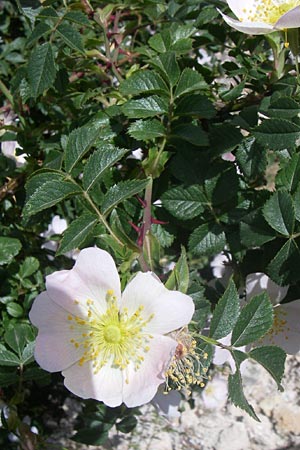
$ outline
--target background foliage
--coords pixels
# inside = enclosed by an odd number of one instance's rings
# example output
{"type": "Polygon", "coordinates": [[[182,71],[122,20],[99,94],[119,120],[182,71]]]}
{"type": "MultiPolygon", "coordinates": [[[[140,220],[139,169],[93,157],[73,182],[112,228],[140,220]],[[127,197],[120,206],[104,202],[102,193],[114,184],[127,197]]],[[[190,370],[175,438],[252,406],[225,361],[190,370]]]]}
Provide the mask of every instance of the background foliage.
{"type": "MultiPolygon", "coordinates": [[[[241,311],[239,295],[243,290],[246,275],[252,272],[264,272],[279,285],[291,285],[285,301],[299,299],[300,227],[299,90],[293,68],[293,58],[276,33],[268,36],[247,36],[226,27],[216,8],[226,11],[226,3],[215,0],[128,0],[107,2],[80,0],[2,0],[0,6],[1,50],[0,54],[2,105],[1,143],[17,141],[16,156],[26,153],[26,164],[17,164],[17,158],[0,155],[0,212],[1,216],[0,257],[0,307],[1,315],[0,378],[2,409],[0,445],[16,449],[10,433],[18,434],[24,449],[29,441],[38,448],[49,433],[44,414],[60,409],[69,392],[64,389],[60,374],[49,375],[36,365],[33,358],[35,331],[27,319],[33,299],[44,289],[45,274],[73,266],[72,254],[76,249],[96,245],[109,251],[119,265],[123,287],[136,270],[154,270],[170,289],[179,289],[192,295],[196,305],[194,331],[201,331],[213,311],[208,341],[198,343],[212,355],[212,343],[231,332],[237,371],[229,377],[229,395],[233,403],[257,418],[243,393],[239,366],[244,358],[238,348],[253,343],[272,327],[272,307],[266,294],[255,298],[241,311]],[[223,283],[212,283],[211,259],[221,251],[226,251],[233,277],[225,293],[223,283]],[[44,235],[55,214],[67,220],[68,227],[63,234],[44,235]],[[32,423],[39,429],[38,437],[29,430],[32,423]],[[49,241],[56,241],[57,247],[44,245],[49,241]],[[23,421],[25,415],[30,417],[30,426],[23,421]],[[13,117],[10,123],[4,120],[10,113],[13,117]],[[171,262],[178,263],[170,273],[171,262]]],[[[120,431],[129,432],[135,425],[137,411],[122,407],[113,409],[86,400],[75,439],[84,443],[102,444],[114,423],[120,431]]],[[[275,347],[253,349],[248,356],[263,364],[280,385],[285,356],[283,351],[275,347]]]]}

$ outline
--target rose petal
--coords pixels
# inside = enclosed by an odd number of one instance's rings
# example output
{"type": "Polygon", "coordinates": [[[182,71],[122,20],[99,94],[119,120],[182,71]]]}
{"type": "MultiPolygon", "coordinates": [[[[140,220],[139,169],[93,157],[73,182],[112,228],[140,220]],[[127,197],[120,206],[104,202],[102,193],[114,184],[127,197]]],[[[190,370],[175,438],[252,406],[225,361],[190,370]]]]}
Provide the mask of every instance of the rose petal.
{"type": "Polygon", "coordinates": [[[172,357],[175,351],[177,345],[176,341],[166,336],[156,336],[151,339],[150,350],[145,355],[145,360],[138,370],[134,370],[134,365],[130,364],[125,372],[125,382],[123,388],[123,395],[124,403],[129,407],[134,407],[142,405],[152,400],[156,393],[158,386],[165,381],[165,373],[172,357]]]}
{"type": "Polygon", "coordinates": [[[292,9],[280,17],[280,19],[275,23],[274,27],[277,29],[293,28],[297,28],[300,27],[300,6],[296,6],[296,7],[292,9]]]}
{"type": "Polygon", "coordinates": [[[194,312],[194,304],[191,297],[178,291],[169,291],[151,272],[143,273],[139,272],[135,277],[127,286],[122,295],[121,310],[127,308],[129,315],[133,315],[142,304],[143,308],[142,315],[147,320],[153,313],[153,317],[143,330],[152,333],[164,334],[182,327],[190,322],[194,312]]]}
{"type": "Polygon", "coordinates": [[[46,292],[42,292],[35,300],[29,315],[31,321],[39,330],[36,340],[35,351],[35,359],[42,368],[50,372],[60,371],[64,369],[80,359],[84,350],[77,349],[70,341],[74,336],[74,333],[69,329],[70,323],[68,320],[68,314],[64,309],[60,307],[50,299],[46,292]]]}
{"type": "Polygon", "coordinates": [[[249,13],[250,10],[254,10],[257,8],[256,4],[256,0],[246,0],[248,1],[242,0],[227,0],[227,3],[229,7],[235,15],[239,20],[246,19],[248,19],[249,13]]]}
{"type": "Polygon", "coordinates": [[[246,276],[246,290],[247,300],[249,300],[253,297],[262,293],[266,291],[274,305],[278,304],[278,303],[284,299],[290,286],[282,286],[284,287],[278,285],[269,278],[266,274],[259,272],[255,273],[252,273],[246,276]]]}
{"type": "Polygon", "coordinates": [[[259,345],[276,345],[284,349],[287,354],[296,354],[300,349],[300,299],[286,304],[279,305],[274,308],[275,318],[271,334],[270,332],[259,341],[259,345]]]}
{"type": "Polygon", "coordinates": [[[219,11],[221,14],[223,18],[228,25],[241,32],[248,34],[257,35],[270,33],[274,31],[274,27],[271,25],[265,23],[257,22],[249,22],[245,21],[241,22],[230,17],[219,11]]]}
{"type": "Polygon", "coordinates": [[[88,248],[81,251],[72,270],[57,271],[46,278],[46,286],[48,294],[53,301],[67,310],[73,313],[85,316],[87,313],[86,300],[93,300],[96,308],[99,314],[103,314],[107,310],[106,295],[108,290],[113,290],[116,297],[120,299],[120,282],[117,270],[114,262],[112,258],[107,252],[97,248],[88,248]],[[75,303],[76,299],[81,305],[75,303]]]}
{"type": "Polygon", "coordinates": [[[62,374],[65,378],[64,383],[69,390],[80,397],[85,399],[90,398],[100,401],[103,401],[107,406],[116,407],[122,403],[122,393],[123,381],[122,370],[115,368],[111,368],[109,364],[104,365],[95,375],[92,365],[92,362],[87,362],[80,366],[79,364],[75,364],[62,372],[62,374]]]}

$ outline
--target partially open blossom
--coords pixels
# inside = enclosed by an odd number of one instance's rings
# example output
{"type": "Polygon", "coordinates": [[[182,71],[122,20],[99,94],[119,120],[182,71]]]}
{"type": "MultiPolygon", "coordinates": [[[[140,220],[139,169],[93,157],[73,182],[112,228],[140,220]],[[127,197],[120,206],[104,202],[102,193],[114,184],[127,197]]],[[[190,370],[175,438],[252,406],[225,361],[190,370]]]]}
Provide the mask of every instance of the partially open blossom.
{"type": "Polygon", "coordinates": [[[246,278],[246,290],[247,300],[250,300],[254,296],[266,291],[274,307],[274,319],[272,328],[269,331],[263,338],[258,341],[259,345],[276,345],[281,347],[289,354],[296,354],[300,349],[300,300],[296,300],[291,302],[282,304],[280,303],[286,295],[288,290],[288,286],[281,287],[274,282],[266,275],[260,272],[249,274],[246,278]]]}
{"type": "Polygon", "coordinates": [[[220,11],[227,24],[241,32],[255,35],[271,33],[277,30],[284,30],[290,28],[296,28],[300,27],[300,0],[295,0],[227,0],[228,5],[237,18],[236,20],[224,14],[220,11]]]}
{"type": "Polygon", "coordinates": [[[123,402],[129,407],[135,407],[148,402],[155,396],[158,386],[165,381],[166,373],[177,346],[176,339],[166,335],[188,324],[194,312],[194,305],[191,297],[177,291],[169,291],[152,272],[139,273],[130,281],[121,296],[119,276],[112,257],[106,252],[97,248],[88,248],[81,251],[73,268],[56,272],[46,277],[46,290],[36,298],[30,312],[30,319],[38,329],[35,352],[35,358],[42,368],[51,372],[62,371],[66,386],[70,391],[83,398],[92,398],[103,402],[109,406],[116,407],[123,402]]]}

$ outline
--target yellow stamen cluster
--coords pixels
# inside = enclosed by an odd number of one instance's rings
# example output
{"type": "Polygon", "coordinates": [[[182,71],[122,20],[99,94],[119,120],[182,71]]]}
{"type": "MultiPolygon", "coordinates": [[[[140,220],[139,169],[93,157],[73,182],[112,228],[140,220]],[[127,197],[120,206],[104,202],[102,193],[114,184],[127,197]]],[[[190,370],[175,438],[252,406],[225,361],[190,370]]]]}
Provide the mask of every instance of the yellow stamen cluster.
{"type": "Polygon", "coordinates": [[[260,22],[269,24],[274,25],[279,19],[283,15],[300,4],[300,0],[292,0],[288,1],[280,0],[255,0],[252,8],[244,8],[243,13],[245,14],[244,18],[239,19],[242,21],[245,20],[252,22],[260,22]]]}
{"type": "Polygon", "coordinates": [[[183,328],[173,335],[172,336],[178,343],[173,357],[166,373],[166,393],[172,389],[183,390],[186,395],[191,395],[191,385],[197,385],[201,387],[206,386],[203,380],[208,378],[206,374],[207,370],[202,361],[207,360],[208,354],[197,349],[197,343],[186,328],[183,328]]]}
{"type": "Polygon", "coordinates": [[[87,299],[85,304],[79,303],[76,299],[74,303],[83,307],[83,313],[79,316],[70,314],[66,317],[70,324],[68,329],[72,330],[73,337],[70,341],[76,349],[82,350],[81,357],[79,361],[80,366],[87,362],[92,361],[93,370],[95,375],[104,365],[109,364],[113,367],[123,370],[132,362],[137,371],[144,359],[145,353],[149,351],[149,343],[152,336],[142,331],[144,328],[152,319],[154,315],[150,315],[146,320],[142,314],[143,308],[142,304],[130,317],[127,309],[119,310],[116,298],[112,290],[108,290],[106,297],[107,308],[105,314],[100,314],[95,307],[93,300],[87,299]]]}

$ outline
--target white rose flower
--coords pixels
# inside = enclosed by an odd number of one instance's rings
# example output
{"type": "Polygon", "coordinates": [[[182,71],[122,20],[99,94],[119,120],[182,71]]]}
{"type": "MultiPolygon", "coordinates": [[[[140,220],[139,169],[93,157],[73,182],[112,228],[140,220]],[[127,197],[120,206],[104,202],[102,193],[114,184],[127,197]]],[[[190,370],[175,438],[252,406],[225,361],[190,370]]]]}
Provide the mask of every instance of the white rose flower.
{"type": "Polygon", "coordinates": [[[296,28],[300,27],[300,0],[243,0],[227,0],[227,4],[237,18],[238,20],[232,18],[224,14],[220,11],[226,23],[235,29],[244,33],[256,35],[270,33],[279,30],[285,30],[291,28],[296,28]]]}
{"type": "Polygon", "coordinates": [[[148,402],[155,396],[158,386],[165,382],[170,363],[174,357],[178,342],[168,334],[189,324],[194,312],[194,306],[192,298],[178,291],[169,291],[152,272],[139,273],[130,281],[121,296],[119,276],[112,257],[106,252],[97,248],[88,248],[81,251],[73,268],[56,272],[46,277],[46,291],[41,293],[34,301],[30,314],[30,320],[38,329],[35,351],[35,358],[41,367],[51,372],[61,371],[65,379],[65,386],[73,393],[83,398],[92,398],[103,402],[110,407],[117,407],[123,402],[129,407],[139,406],[148,402]]]}

